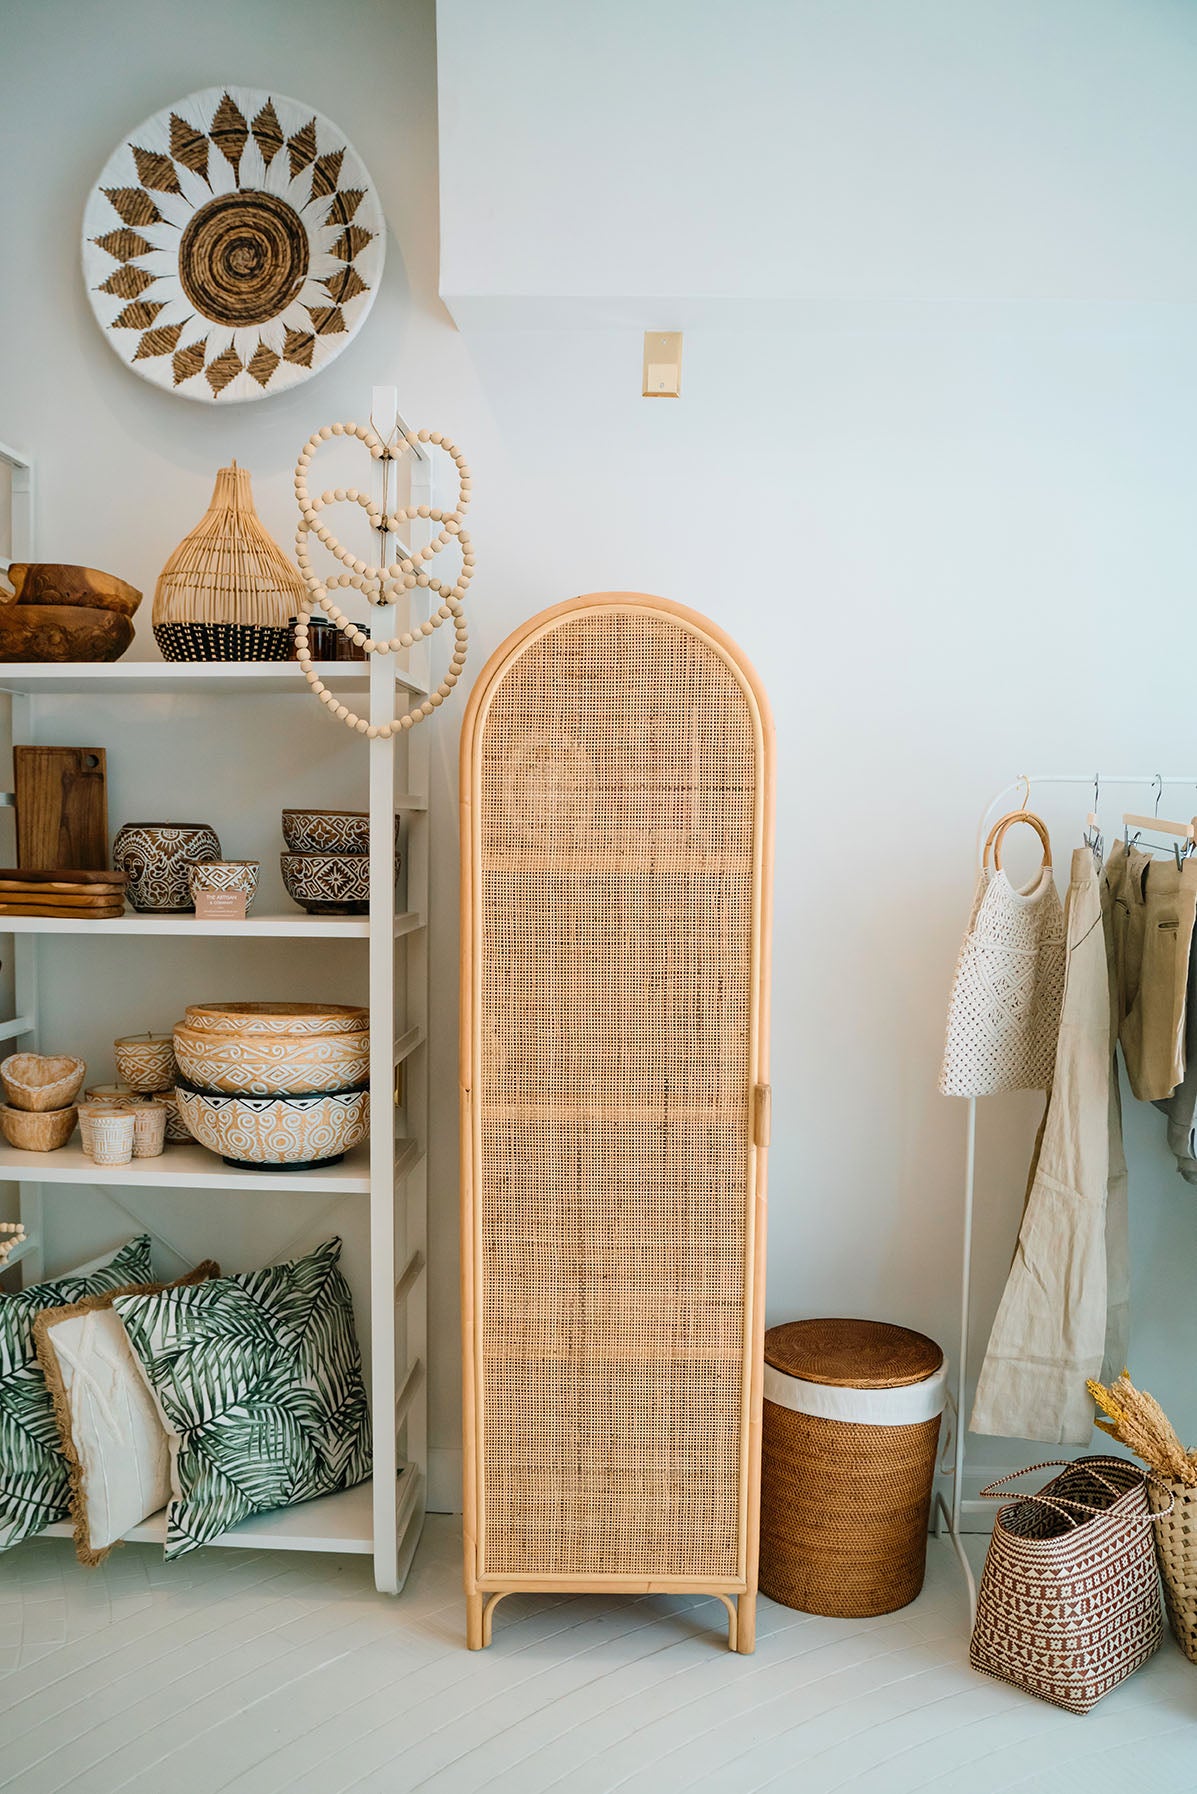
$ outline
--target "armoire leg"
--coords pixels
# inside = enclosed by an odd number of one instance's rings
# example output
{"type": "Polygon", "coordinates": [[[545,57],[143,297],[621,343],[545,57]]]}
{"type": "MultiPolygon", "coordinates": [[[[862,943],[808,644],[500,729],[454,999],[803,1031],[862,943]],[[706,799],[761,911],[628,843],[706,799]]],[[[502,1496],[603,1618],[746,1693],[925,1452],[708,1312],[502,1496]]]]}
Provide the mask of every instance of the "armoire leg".
{"type": "Polygon", "coordinates": [[[467,1645],[470,1650],[481,1650],[486,1640],[484,1636],[484,1596],[478,1592],[469,1592],[466,1597],[467,1613],[467,1645]]]}
{"type": "Polygon", "coordinates": [[[736,1635],[732,1648],[740,1654],[751,1654],[755,1651],[756,1591],[737,1596],[737,1614],[736,1635]]]}

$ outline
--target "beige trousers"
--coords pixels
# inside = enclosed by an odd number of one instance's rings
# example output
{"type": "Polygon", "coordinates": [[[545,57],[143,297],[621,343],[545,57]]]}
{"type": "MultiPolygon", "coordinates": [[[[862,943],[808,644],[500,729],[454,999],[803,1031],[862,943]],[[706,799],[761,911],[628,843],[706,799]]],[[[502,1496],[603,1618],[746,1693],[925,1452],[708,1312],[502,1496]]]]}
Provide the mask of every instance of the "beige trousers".
{"type": "Polygon", "coordinates": [[[1066,910],[1066,967],[1063,1006],[1053,1082],[1015,1255],[981,1370],[971,1422],[974,1432],[1079,1445],[1091,1440],[1094,1407],[1084,1384],[1108,1365],[1109,1353],[1124,1350],[1127,1288],[1125,1167],[1116,1079],[1112,1079],[1110,988],[1099,879],[1090,849],[1074,851],[1066,910]]]}
{"type": "Polygon", "coordinates": [[[1113,905],[1113,973],[1121,1042],[1132,1092],[1141,1101],[1157,1101],[1169,1098],[1185,1077],[1185,1024],[1190,954],[1197,908],[1197,858],[1191,857],[1178,866],[1174,859],[1154,859],[1118,843],[1111,854],[1104,881],[1113,905]]]}

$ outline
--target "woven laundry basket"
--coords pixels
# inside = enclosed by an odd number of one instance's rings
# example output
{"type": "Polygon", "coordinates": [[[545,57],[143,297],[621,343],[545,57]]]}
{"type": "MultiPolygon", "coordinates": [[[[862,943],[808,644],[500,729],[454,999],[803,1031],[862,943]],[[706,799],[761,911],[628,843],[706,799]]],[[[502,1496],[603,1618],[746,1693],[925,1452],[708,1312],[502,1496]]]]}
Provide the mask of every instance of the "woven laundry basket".
{"type": "Polygon", "coordinates": [[[948,1387],[943,1350],[926,1336],[895,1325],[857,1319],[816,1319],[780,1325],[765,1333],[765,1354],[759,1587],[769,1597],[803,1611],[837,1617],[873,1616],[905,1606],[918,1595],[924,1579],[928,1522],[939,1432],[948,1387]]]}

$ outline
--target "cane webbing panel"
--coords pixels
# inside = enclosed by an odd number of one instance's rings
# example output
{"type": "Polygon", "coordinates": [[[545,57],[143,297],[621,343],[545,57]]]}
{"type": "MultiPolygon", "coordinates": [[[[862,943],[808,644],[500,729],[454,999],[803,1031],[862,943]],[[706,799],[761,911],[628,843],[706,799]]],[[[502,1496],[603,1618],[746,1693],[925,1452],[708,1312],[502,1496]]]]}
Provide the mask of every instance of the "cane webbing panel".
{"type": "Polygon", "coordinates": [[[480,732],[475,893],[480,912],[475,1108],[480,1166],[477,1196],[482,1508],[482,1574],[737,1576],[740,1559],[741,1438],[745,1405],[753,943],[757,742],[750,702],[723,658],[680,620],[646,611],[611,609],[565,618],[525,649],[503,674],[480,732]]]}

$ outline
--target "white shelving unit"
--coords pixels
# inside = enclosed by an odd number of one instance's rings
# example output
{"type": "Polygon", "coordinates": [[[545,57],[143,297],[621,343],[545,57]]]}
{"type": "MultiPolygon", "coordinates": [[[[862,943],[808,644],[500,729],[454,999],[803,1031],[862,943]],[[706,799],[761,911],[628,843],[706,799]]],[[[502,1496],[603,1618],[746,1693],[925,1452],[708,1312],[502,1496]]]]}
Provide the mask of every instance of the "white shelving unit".
{"type": "MultiPolygon", "coordinates": [[[[95,1166],[75,1143],[48,1155],[20,1152],[0,1144],[0,1181],[17,1183],[28,1239],[10,1258],[28,1284],[43,1276],[43,1208],[84,1184],[133,1197],[139,1191],[217,1192],[358,1195],[368,1204],[370,1255],[369,1333],[374,1462],[373,1484],[245,1522],[217,1542],[220,1546],[370,1554],[379,1590],[399,1592],[422,1528],[427,1468],[426,1357],[428,955],[428,745],[423,728],[401,736],[406,752],[405,787],[397,785],[394,744],[380,739],[368,743],[371,832],[371,907],[369,917],[319,917],[300,912],[252,915],[243,922],[200,922],[192,917],[126,916],[105,921],[4,918],[0,930],[12,936],[16,1015],[0,1027],[0,1041],[36,1051],[39,1031],[38,964],[44,938],[67,934],[94,937],[97,952],[115,935],[172,943],[184,936],[217,944],[232,937],[363,942],[369,958],[372,1122],[370,1142],[327,1169],[265,1172],[234,1170],[199,1145],[170,1145],[162,1157],[110,1170],[95,1166]],[[405,815],[408,910],[395,912],[392,818],[405,815]],[[406,1137],[396,1138],[396,1081],[402,1067],[406,1137]]],[[[11,697],[13,743],[38,740],[37,699],[68,696],[76,703],[119,694],[125,699],[200,696],[219,702],[236,697],[313,705],[296,664],[119,663],[0,666],[0,692],[11,697]]],[[[407,695],[427,690],[420,676],[382,655],[368,664],[330,663],[319,669],[325,685],[347,694],[368,695],[370,721],[384,724],[407,695]]],[[[132,1531],[133,1540],[161,1540],[164,1520],[158,1514],[132,1531]]],[[[383,607],[371,619],[376,633],[395,634],[394,610],[383,607]]],[[[66,1523],[49,1531],[68,1535],[66,1523]]]]}

